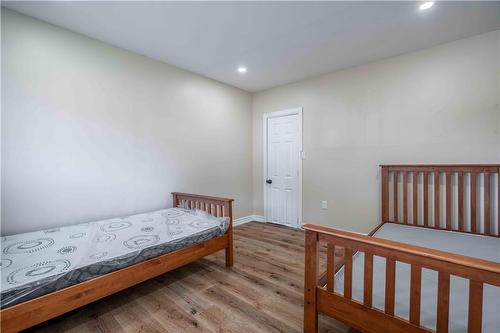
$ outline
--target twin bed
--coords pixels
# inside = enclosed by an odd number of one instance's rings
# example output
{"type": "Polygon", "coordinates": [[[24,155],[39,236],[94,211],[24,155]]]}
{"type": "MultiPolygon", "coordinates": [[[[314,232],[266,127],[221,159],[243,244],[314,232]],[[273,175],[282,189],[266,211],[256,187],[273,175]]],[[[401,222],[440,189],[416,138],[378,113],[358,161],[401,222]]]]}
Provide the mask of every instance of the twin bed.
{"type": "Polygon", "coordinates": [[[317,332],[317,313],[326,314],[363,332],[439,332],[474,332],[500,333],[500,252],[499,181],[500,165],[382,165],[381,169],[382,201],[382,223],[367,236],[350,232],[313,225],[305,225],[306,233],[304,311],[304,333],[317,332]],[[322,244],[326,244],[327,252],[326,272],[319,274],[319,253],[322,244]],[[335,262],[335,246],[345,254],[340,266],[335,262]]]}
{"type": "Polygon", "coordinates": [[[173,208],[130,216],[4,237],[2,241],[0,315],[2,332],[17,332],[164,273],[222,249],[226,250],[226,266],[233,266],[232,205],[233,199],[203,196],[176,192],[173,196],[173,208]]]}

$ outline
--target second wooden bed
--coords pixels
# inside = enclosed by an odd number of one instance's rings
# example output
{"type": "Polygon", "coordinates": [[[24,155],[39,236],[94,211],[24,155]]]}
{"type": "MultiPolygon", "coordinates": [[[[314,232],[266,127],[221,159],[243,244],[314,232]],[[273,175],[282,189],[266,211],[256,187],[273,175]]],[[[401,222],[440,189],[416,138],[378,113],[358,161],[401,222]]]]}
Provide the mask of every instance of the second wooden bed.
{"type": "Polygon", "coordinates": [[[316,332],[318,328],[318,313],[322,313],[341,321],[363,332],[383,333],[388,332],[445,333],[450,331],[450,313],[458,307],[464,311],[460,326],[454,325],[454,331],[475,333],[479,332],[498,333],[497,326],[500,322],[500,292],[500,264],[498,260],[500,245],[499,189],[500,165],[382,165],[381,169],[382,201],[382,223],[368,235],[364,235],[310,224],[306,225],[304,312],[304,333],[316,332]],[[425,238],[449,237],[459,251],[454,253],[440,250],[440,243],[432,247],[413,245],[430,243],[427,238],[404,243],[405,239],[385,239],[379,236],[385,229],[406,230],[425,238]],[[478,253],[478,249],[468,250],[466,242],[461,249],[460,239],[473,238],[492,253],[478,253]],[[327,271],[321,275],[319,271],[319,249],[323,243],[327,246],[327,271]],[[344,249],[344,260],[339,272],[335,271],[335,246],[344,249]],[[407,294],[406,315],[401,315],[396,308],[402,298],[397,293],[407,294]],[[429,303],[422,300],[429,297],[429,289],[433,289],[433,306],[428,309],[429,303]],[[426,285],[429,274],[437,282],[435,286],[426,285]],[[483,313],[489,313],[489,326],[483,324],[483,313]],[[402,287],[396,280],[402,276],[407,278],[402,287]],[[401,275],[401,266],[406,266],[408,275],[401,275]],[[463,284],[463,288],[457,288],[457,281],[463,284]],[[429,327],[428,317],[435,322],[429,327]],[[354,267],[358,268],[357,275],[352,272],[354,267]],[[382,277],[383,285],[377,284],[382,277]],[[494,258],[490,261],[479,258],[494,258]],[[380,262],[384,265],[380,273],[380,262]],[[382,293],[381,300],[375,298],[382,293]],[[465,300],[461,305],[457,300],[465,300]]]}

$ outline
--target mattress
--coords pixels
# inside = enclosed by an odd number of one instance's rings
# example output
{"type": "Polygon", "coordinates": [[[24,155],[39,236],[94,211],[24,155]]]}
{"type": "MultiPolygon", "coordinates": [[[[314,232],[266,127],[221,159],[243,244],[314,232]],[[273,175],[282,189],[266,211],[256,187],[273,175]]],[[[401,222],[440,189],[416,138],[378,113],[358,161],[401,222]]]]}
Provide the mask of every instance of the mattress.
{"type": "MultiPolygon", "coordinates": [[[[478,258],[500,263],[500,238],[440,230],[436,230],[396,224],[386,223],[375,233],[374,237],[396,241],[478,258]]],[[[468,317],[468,295],[469,283],[467,279],[452,276],[450,282],[450,295],[449,332],[466,332],[468,317]]],[[[421,295],[421,325],[434,330],[436,326],[437,292],[438,273],[424,268],[422,272],[421,295]]],[[[500,288],[485,283],[483,293],[483,313],[482,332],[489,333],[500,333],[500,288]]],[[[409,320],[410,265],[397,261],[396,272],[395,315],[409,320]]],[[[385,288],[385,259],[374,255],[373,290],[373,307],[384,310],[385,288]]],[[[352,295],[354,300],[363,301],[363,274],[364,254],[359,252],[354,255],[353,262],[353,272],[352,295]]],[[[342,267],[335,275],[335,291],[343,295],[344,271],[342,267]]]]}
{"type": "Polygon", "coordinates": [[[96,277],[145,260],[205,241],[224,234],[228,225],[227,218],[215,218],[202,211],[172,208],[135,215],[34,232],[2,237],[1,246],[1,295],[0,306],[4,308],[96,277]]]}

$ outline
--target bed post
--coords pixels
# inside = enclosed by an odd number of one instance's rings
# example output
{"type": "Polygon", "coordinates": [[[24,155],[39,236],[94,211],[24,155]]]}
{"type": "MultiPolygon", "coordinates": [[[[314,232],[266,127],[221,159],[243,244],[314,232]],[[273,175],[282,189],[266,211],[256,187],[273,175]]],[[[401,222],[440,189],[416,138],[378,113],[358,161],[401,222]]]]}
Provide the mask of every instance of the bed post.
{"type": "Polygon", "coordinates": [[[173,199],[173,206],[171,207],[175,208],[179,206],[179,202],[177,193],[173,192],[175,193],[172,193],[173,199]]]}
{"type": "Polygon", "coordinates": [[[227,202],[226,203],[226,209],[229,220],[229,225],[226,233],[227,237],[227,242],[228,244],[225,251],[225,257],[226,267],[232,267],[233,265],[233,220],[232,205],[233,201],[231,200],[227,202]]]}
{"type": "Polygon", "coordinates": [[[319,271],[319,267],[318,263],[319,259],[318,242],[318,233],[310,230],[306,230],[305,235],[305,264],[304,287],[304,333],[316,333],[318,328],[317,292],[317,288],[319,271]]]}
{"type": "Polygon", "coordinates": [[[381,215],[381,219],[380,223],[384,223],[388,221],[389,221],[389,171],[387,167],[383,165],[381,165],[381,215]]]}

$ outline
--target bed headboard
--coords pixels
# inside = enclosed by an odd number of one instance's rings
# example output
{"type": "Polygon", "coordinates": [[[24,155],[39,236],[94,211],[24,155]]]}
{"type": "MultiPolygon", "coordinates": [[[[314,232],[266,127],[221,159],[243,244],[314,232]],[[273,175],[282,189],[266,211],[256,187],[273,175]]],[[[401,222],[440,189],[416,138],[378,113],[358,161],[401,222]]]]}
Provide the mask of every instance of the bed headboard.
{"type": "Polygon", "coordinates": [[[190,208],[194,209],[195,208],[203,210],[212,215],[218,217],[229,217],[232,221],[232,204],[235,199],[201,195],[185,193],[176,192],[172,192],[173,198],[173,206],[177,207],[184,203],[190,208]]]}
{"type": "Polygon", "coordinates": [[[455,165],[381,165],[381,222],[387,222],[400,223],[454,231],[459,231],[500,237],[500,185],[499,180],[500,164],[491,164],[475,165],[459,164],[455,165]]]}

